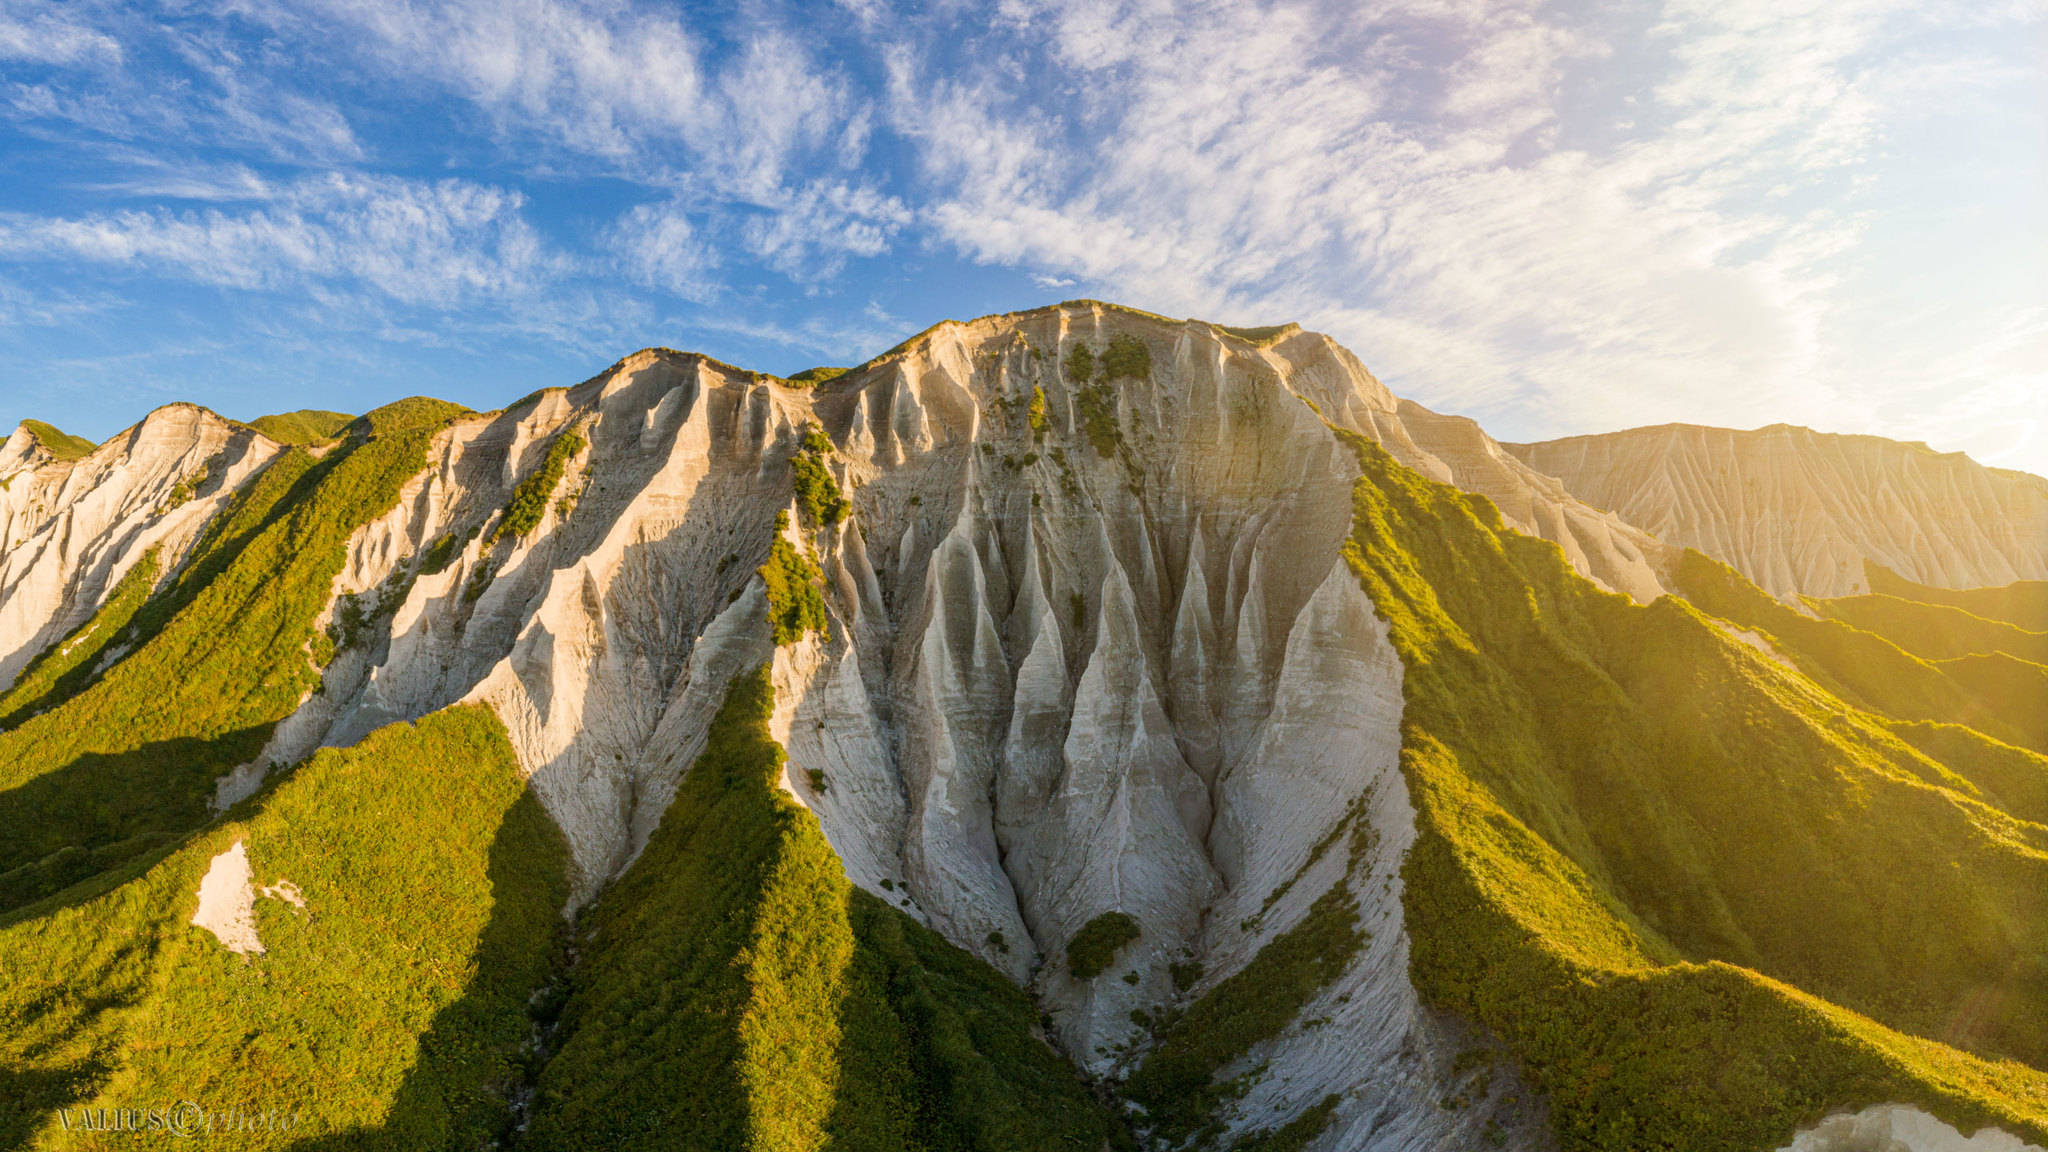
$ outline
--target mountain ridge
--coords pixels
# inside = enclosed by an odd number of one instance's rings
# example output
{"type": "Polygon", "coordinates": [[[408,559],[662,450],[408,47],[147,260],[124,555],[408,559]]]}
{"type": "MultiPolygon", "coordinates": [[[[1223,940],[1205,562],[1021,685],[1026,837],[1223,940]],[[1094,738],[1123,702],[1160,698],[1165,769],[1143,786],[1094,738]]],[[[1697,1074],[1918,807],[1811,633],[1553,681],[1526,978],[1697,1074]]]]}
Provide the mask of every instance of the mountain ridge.
{"type": "MultiPolygon", "coordinates": [[[[831,860],[774,892],[830,909],[843,882],[871,904],[847,922],[856,937],[900,916],[915,945],[871,954],[895,982],[977,971],[1029,997],[1038,1022],[987,1004],[979,1047],[938,1040],[898,1068],[979,1069],[975,1056],[1052,1045],[1116,1118],[1142,1135],[1240,1147],[1764,1147],[1840,1113],[1860,1124],[1977,1126],[2048,1139],[2037,1037],[1978,1023],[1941,1041],[1924,1035],[1960,1002],[2036,1006],[2047,993],[2015,933],[2044,914],[2027,883],[2048,857],[2034,806],[2048,758],[1954,724],[2013,709],[1862,626],[1803,615],[1728,572],[1721,602],[1691,555],[1575,498],[1469,422],[1396,398],[1329,338],[1282,325],[1258,338],[1091,303],[936,325],[873,361],[805,388],[672,349],[637,351],[591,379],[482,414],[424,402],[394,407],[322,453],[287,448],[238,484],[185,552],[130,525],[114,553],[162,565],[138,655],[216,585],[260,588],[291,558],[293,611],[247,674],[274,678],[218,776],[175,785],[184,816],[138,846],[95,831],[26,864],[0,953],[29,948],[79,915],[123,932],[105,911],[227,852],[207,812],[264,813],[314,765],[375,748],[431,772],[441,751],[397,752],[397,734],[460,721],[561,836],[560,863],[536,865],[572,915],[662,890],[676,825],[737,684],[763,677],[772,801],[813,824],[831,860]],[[1885,908],[1973,926],[1966,947],[1905,957],[1879,938],[1822,964],[1799,924],[1844,923],[1885,908]],[[1705,1003],[1751,1007],[1699,1034],[1740,1076],[1695,1092],[1686,1053],[1645,1048],[1626,1023],[1705,1003]],[[1884,880],[1883,901],[1853,885],[1772,893],[1745,861],[1746,836],[1884,880]],[[1894,840],[1785,823],[1785,813],[1848,804],[1852,779],[1894,840]],[[1113,913],[1136,935],[1076,967],[1074,940],[1113,913]],[[1926,852],[1954,849],[1972,861],[1950,886],[1918,885],[1926,852]],[[1713,808],[1697,780],[1749,780],[1713,808]],[[1808,1068],[1782,1063],[1801,1044],[1831,1055],[1808,1068]]],[[[519,1092],[610,1082],[640,1027],[703,1036],[681,992],[575,975],[616,970],[621,942],[598,931],[556,970],[575,1011],[531,1021],[490,995],[476,1001],[492,1036],[534,1030],[506,1105],[458,1115],[405,1088],[407,1116],[482,1130],[576,1104],[581,1092],[521,1105],[519,1092]]],[[[126,706],[128,653],[79,684],[52,664],[34,680],[43,733],[126,706]]],[[[0,742],[7,801],[107,784],[84,759],[60,776],[0,742]]],[[[264,926],[276,900],[256,900],[265,966],[323,962],[322,946],[264,926]]],[[[131,503],[190,479],[190,450],[143,482],[110,471],[99,486],[131,503]]],[[[314,918],[368,898],[337,873],[312,886],[291,874],[314,918]]],[[[889,1009],[912,1039],[958,1035],[907,993],[889,1009]]],[[[129,635],[111,586],[70,643],[129,635]]],[[[256,882],[277,882],[275,823],[242,845],[256,882]]],[[[46,1057],[0,1047],[0,1075],[57,1077],[46,1057]]],[[[376,1093],[322,1123],[380,1131],[376,1093]]],[[[937,1109],[975,1107],[950,1074],[924,1083],[937,1109]]],[[[748,996],[779,997],[772,964],[741,984],[748,996]]],[[[220,1084],[252,1074],[232,1057],[208,1057],[220,1084]]],[[[645,941],[686,957],[697,929],[645,941]]],[[[491,834],[482,824],[449,852],[483,853],[491,834]]],[[[827,1045],[824,1067],[868,1056],[827,1045]]],[[[548,948],[523,931],[519,965],[548,948]]]]}

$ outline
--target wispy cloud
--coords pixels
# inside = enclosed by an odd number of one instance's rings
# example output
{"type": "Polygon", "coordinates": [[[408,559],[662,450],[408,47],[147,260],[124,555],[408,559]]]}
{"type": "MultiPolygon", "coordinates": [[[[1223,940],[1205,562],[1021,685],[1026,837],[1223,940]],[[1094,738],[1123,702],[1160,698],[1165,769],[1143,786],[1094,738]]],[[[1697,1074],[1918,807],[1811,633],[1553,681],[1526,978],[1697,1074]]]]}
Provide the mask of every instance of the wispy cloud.
{"type": "Polygon", "coordinates": [[[66,6],[29,0],[4,0],[0,5],[0,60],[62,65],[74,65],[89,62],[117,63],[124,57],[119,41],[67,13],[66,6]]]}
{"type": "Polygon", "coordinates": [[[502,190],[451,180],[428,184],[391,179],[331,176],[306,180],[282,190],[266,205],[241,211],[126,211],[69,218],[0,216],[0,254],[13,258],[67,259],[136,267],[161,275],[231,288],[277,290],[344,284],[364,288],[404,303],[449,306],[483,294],[516,295],[529,292],[560,267],[520,215],[522,197],[502,190]]]}

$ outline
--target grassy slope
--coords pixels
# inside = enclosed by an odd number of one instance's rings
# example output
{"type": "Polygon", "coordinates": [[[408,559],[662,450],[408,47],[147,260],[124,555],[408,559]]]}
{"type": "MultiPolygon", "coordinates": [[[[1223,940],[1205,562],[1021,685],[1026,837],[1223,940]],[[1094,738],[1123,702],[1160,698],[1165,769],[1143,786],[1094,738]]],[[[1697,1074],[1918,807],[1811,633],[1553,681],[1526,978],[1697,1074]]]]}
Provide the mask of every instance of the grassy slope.
{"type": "Polygon", "coordinates": [[[642,856],[588,913],[578,929],[582,954],[561,1024],[564,1042],[544,1071],[529,1143],[536,1148],[840,1149],[891,1152],[915,1149],[1101,1149],[1110,1125],[1066,1065],[1033,1033],[1030,1001],[997,973],[851,885],[811,814],[778,789],[784,754],[767,732],[774,694],[765,669],[735,681],[698,758],[642,856]]]}
{"type": "Polygon", "coordinates": [[[1865,569],[1871,593],[1888,595],[1924,604],[1939,604],[1962,609],[1982,618],[2000,621],[2034,632],[2048,632],[2048,581],[2022,581],[2000,587],[1959,590],[1932,587],[1912,582],[1873,562],[1866,561],[1865,569]]]}
{"type": "Polygon", "coordinates": [[[2001,652],[2036,663],[2048,662],[2048,633],[2026,630],[2008,623],[1981,617],[1959,607],[1908,600],[1888,593],[1812,601],[1813,607],[1823,615],[1885,637],[1903,649],[1928,661],[1943,661],[1974,654],[2001,652]]]}
{"type": "Polygon", "coordinates": [[[1418,838],[1404,866],[1414,982],[1431,1002],[1481,1021],[1509,1042],[1549,1101],[1566,1149],[1757,1149],[1839,1107],[1912,1100],[1969,1132],[1985,1122],[2048,1139],[2048,1077],[2015,1061],[1974,1057],[1906,1031],[2038,1061],[2048,1060],[2048,832],[1969,796],[1966,783],[1893,736],[1882,719],[1854,709],[1732,639],[1676,598],[1642,608],[1577,578],[1554,545],[1506,530],[1491,503],[1417,477],[1368,441],[1353,439],[1362,464],[1347,555],[1383,615],[1406,665],[1403,765],[1416,806],[1418,838]]]}
{"type": "Polygon", "coordinates": [[[301,446],[322,443],[339,435],[356,418],[349,414],[324,410],[305,409],[284,413],[261,416],[250,422],[250,426],[278,443],[290,446],[301,446]]]}
{"type": "Polygon", "coordinates": [[[0,876],[0,887],[17,903],[81,878],[80,868],[98,868],[108,859],[50,858],[66,849],[128,857],[203,823],[216,777],[257,755],[275,725],[319,682],[308,646],[353,530],[394,507],[401,485],[424,466],[429,429],[417,428],[362,439],[317,461],[295,448],[268,467],[210,526],[178,578],[140,608],[119,635],[136,649],[67,700],[0,736],[0,874],[31,867],[38,875],[0,876]]]}
{"type": "Polygon", "coordinates": [[[21,426],[26,429],[54,456],[60,460],[78,459],[90,454],[97,446],[89,440],[68,434],[45,422],[31,419],[22,421],[21,426]]]}
{"type": "Polygon", "coordinates": [[[1730,568],[1688,549],[1674,571],[1674,586],[1704,611],[1764,634],[1815,683],[1845,700],[1902,721],[1964,724],[1998,740],[2048,754],[2048,708],[2029,707],[2028,698],[2011,699],[1992,684],[1990,692],[1976,675],[1980,662],[1934,662],[1921,659],[1884,636],[1835,619],[1818,619],[1804,615],[1762,592],[1730,568]]]}
{"type": "Polygon", "coordinates": [[[311,1137],[315,1148],[473,1147],[504,1132],[511,1114],[493,1087],[518,1079],[518,1048],[529,1032],[528,993],[543,981],[557,943],[568,853],[560,835],[522,782],[503,728],[487,709],[460,707],[380,730],[352,749],[323,751],[276,786],[116,890],[86,903],[18,916],[0,934],[0,1147],[130,1147],[132,1133],[85,1139],[63,1133],[55,1108],[168,1107],[188,1098],[209,1107],[300,1113],[294,1133],[235,1133],[237,1147],[280,1147],[311,1137]],[[258,899],[254,916],[267,953],[239,957],[189,920],[211,858],[242,840],[260,888],[289,878],[304,895],[304,911],[274,899],[258,899]]]}

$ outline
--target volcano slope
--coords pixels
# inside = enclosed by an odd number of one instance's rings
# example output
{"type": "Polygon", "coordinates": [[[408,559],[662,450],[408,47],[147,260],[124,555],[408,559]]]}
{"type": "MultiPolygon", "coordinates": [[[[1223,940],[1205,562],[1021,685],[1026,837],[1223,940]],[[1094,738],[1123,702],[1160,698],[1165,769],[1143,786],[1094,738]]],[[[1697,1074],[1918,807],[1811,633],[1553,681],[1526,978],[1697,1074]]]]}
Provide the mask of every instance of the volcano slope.
{"type": "MultiPolygon", "coordinates": [[[[131,533],[120,578],[73,582],[66,635],[33,650],[0,707],[9,912],[0,924],[0,1147],[114,1146],[131,1135],[78,1128],[184,1100],[266,1118],[236,1139],[306,1147],[1047,1148],[1769,1148],[1881,1123],[1928,1148],[2048,1136],[2048,886],[2042,760],[1987,692],[1856,689],[1757,604],[1871,644],[1868,618],[1815,620],[1569,496],[1465,422],[1393,398],[1341,347],[1297,328],[1238,331],[1081,302],[932,329],[860,368],[787,381],[660,349],[485,415],[418,400],[369,414],[329,440],[266,452],[191,535],[131,533]]],[[[25,454],[8,488],[54,485],[80,464],[25,454]]]]}

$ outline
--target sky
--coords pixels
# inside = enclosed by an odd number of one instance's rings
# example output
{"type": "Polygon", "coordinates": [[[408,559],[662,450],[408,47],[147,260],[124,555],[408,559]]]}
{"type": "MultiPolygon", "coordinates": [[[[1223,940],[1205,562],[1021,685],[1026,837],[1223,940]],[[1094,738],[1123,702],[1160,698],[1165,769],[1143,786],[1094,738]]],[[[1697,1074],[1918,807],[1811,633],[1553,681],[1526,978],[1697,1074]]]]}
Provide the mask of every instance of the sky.
{"type": "Polygon", "coordinates": [[[176,399],[242,419],[303,406],[357,412],[405,395],[432,394],[484,409],[593,375],[640,346],[676,346],[775,374],[863,360],[932,323],[1089,296],[1233,325],[1297,322],[1338,337],[1395,391],[1519,441],[1677,421],[1748,428],[1778,422],[1921,441],[1995,465],[2048,474],[2048,0],[1317,0],[657,3],[640,0],[0,0],[0,424],[34,416],[98,441],[176,399]]]}

